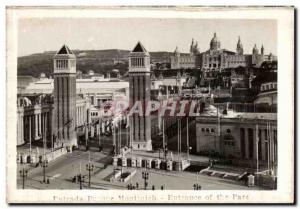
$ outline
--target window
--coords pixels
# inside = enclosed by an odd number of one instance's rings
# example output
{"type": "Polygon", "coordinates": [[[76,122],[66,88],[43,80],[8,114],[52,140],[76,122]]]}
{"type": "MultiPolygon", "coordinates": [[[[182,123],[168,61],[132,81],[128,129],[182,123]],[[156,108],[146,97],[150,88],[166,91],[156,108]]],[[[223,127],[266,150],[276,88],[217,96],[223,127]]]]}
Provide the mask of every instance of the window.
{"type": "Polygon", "coordinates": [[[211,133],[214,133],[215,131],[215,129],[213,128],[211,128],[211,133]]]}
{"type": "Polygon", "coordinates": [[[75,67],[75,60],[70,60],[70,67],[75,67]]]}
{"type": "Polygon", "coordinates": [[[235,142],[234,138],[231,134],[231,130],[229,128],[228,130],[227,128],[226,133],[224,136],[224,145],[229,146],[235,146],[235,142]]]}
{"type": "Polygon", "coordinates": [[[235,146],[235,144],[234,140],[229,139],[231,140],[225,139],[224,140],[224,145],[227,146],[235,146]]]}
{"type": "Polygon", "coordinates": [[[144,59],[142,57],[141,62],[141,66],[144,66],[144,59]]]}
{"type": "MultiPolygon", "coordinates": [[[[67,68],[68,66],[68,60],[56,60],[56,68],[67,68]]],[[[72,67],[75,66],[75,60],[73,60],[72,59],[71,64],[72,67]]]]}
{"type": "Polygon", "coordinates": [[[202,132],[205,132],[205,128],[202,128],[202,132]]]}

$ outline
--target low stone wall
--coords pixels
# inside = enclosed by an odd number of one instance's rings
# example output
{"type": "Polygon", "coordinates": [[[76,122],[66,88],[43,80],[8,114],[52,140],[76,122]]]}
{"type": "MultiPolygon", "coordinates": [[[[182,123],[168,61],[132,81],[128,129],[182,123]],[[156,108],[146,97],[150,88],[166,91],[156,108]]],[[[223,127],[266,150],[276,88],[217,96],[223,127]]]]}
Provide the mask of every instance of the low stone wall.
{"type": "Polygon", "coordinates": [[[117,180],[121,175],[121,171],[114,171],[114,173],[110,179],[110,182],[113,182],[117,180]]]}
{"type": "Polygon", "coordinates": [[[173,171],[171,170],[180,171],[184,170],[191,165],[189,160],[175,161],[168,160],[166,162],[160,159],[156,158],[147,158],[137,157],[129,158],[121,157],[115,159],[115,166],[132,167],[142,168],[155,169],[168,170],[173,171]]]}
{"type": "Polygon", "coordinates": [[[255,185],[268,189],[272,190],[276,190],[277,188],[277,177],[275,176],[259,174],[260,175],[255,175],[255,185]]]}
{"type": "MultiPolygon", "coordinates": [[[[43,155],[43,153],[32,152],[31,154],[27,153],[17,153],[17,163],[27,164],[31,164],[38,163],[42,157],[43,155]]],[[[45,154],[48,161],[49,162],[56,159],[61,156],[68,153],[67,149],[63,147],[61,148],[56,149],[53,151],[51,151],[45,154]]]]}
{"type": "Polygon", "coordinates": [[[130,180],[130,178],[131,178],[135,175],[137,171],[135,170],[131,172],[130,170],[130,175],[129,175],[125,178],[121,179],[122,182],[126,182],[130,180]]]}
{"type": "Polygon", "coordinates": [[[48,161],[49,162],[56,159],[57,158],[63,155],[68,153],[67,150],[68,149],[62,148],[55,150],[52,152],[46,154],[46,157],[48,161]]]}

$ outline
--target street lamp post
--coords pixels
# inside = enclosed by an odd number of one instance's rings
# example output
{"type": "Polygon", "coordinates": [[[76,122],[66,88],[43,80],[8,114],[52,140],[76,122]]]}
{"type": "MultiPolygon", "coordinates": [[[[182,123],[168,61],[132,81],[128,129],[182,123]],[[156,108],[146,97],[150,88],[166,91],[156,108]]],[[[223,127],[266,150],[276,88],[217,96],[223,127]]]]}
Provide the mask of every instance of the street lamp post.
{"type": "Polygon", "coordinates": [[[46,183],[46,167],[48,167],[48,161],[44,158],[41,163],[41,167],[43,167],[43,183],[46,183]]]}
{"type": "Polygon", "coordinates": [[[149,179],[149,173],[147,171],[143,171],[142,173],[142,177],[144,180],[144,188],[146,191],[148,184],[147,180],[149,179]]]}
{"type": "Polygon", "coordinates": [[[89,149],[88,143],[89,133],[89,124],[87,123],[85,123],[85,137],[86,151],[90,150],[89,149]]]}
{"type": "Polygon", "coordinates": [[[85,176],[80,173],[80,174],[77,175],[77,180],[79,181],[80,189],[81,191],[82,189],[82,183],[84,182],[85,176]]]}
{"type": "Polygon", "coordinates": [[[167,158],[168,150],[166,143],[164,146],[164,159],[166,162],[167,158]]]}
{"type": "Polygon", "coordinates": [[[23,168],[24,169],[20,170],[20,175],[22,178],[22,189],[25,189],[25,180],[27,177],[28,171],[23,168]]]}
{"type": "Polygon", "coordinates": [[[187,119],[186,124],[187,122],[187,160],[189,160],[189,154],[190,150],[189,141],[189,117],[185,118],[187,119]]]}
{"type": "Polygon", "coordinates": [[[198,182],[198,177],[200,174],[200,172],[196,172],[196,176],[197,180],[195,184],[193,186],[195,191],[196,190],[201,190],[201,186],[198,182]]]}
{"type": "Polygon", "coordinates": [[[91,171],[93,171],[94,167],[94,165],[89,162],[90,163],[86,164],[86,169],[89,173],[89,188],[91,185],[91,171]]]}
{"type": "Polygon", "coordinates": [[[97,126],[98,139],[99,147],[99,152],[101,152],[102,151],[101,138],[100,122],[99,120],[99,124],[97,126]]]}

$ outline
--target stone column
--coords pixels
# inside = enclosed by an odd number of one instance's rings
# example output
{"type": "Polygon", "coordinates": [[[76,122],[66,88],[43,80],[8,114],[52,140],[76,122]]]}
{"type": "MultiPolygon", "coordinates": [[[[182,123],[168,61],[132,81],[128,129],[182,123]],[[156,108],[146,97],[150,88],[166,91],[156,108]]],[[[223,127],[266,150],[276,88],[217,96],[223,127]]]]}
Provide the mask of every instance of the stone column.
{"type": "Polygon", "coordinates": [[[82,126],[83,122],[83,117],[82,114],[83,116],[82,107],[79,107],[80,113],[80,123],[82,126]]]}
{"type": "Polygon", "coordinates": [[[48,134],[48,125],[47,121],[48,121],[47,113],[44,114],[45,120],[45,126],[44,124],[45,132],[45,137],[47,141],[48,136],[47,138],[48,134]]]}
{"type": "Polygon", "coordinates": [[[76,126],[79,126],[79,110],[77,106],[76,109],[76,126]]]}
{"type": "MultiPolygon", "coordinates": [[[[82,106],[81,109],[81,123],[84,124],[85,123],[84,116],[84,112],[82,106]]],[[[86,122],[87,122],[87,121],[86,120],[86,122]]]]}
{"type": "Polygon", "coordinates": [[[82,119],[82,107],[79,107],[79,110],[80,114],[79,112],[80,116],[80,124],[82,125],[83,124],[82,119]]]}
{"type": "Polygon", "coordinates": [[[257,151],[258,153],[258,148],[257,144],[258,146],[256,136],[259,134],[255,132],[257,132],[256,128],[254,128],[253,131],[253,160],[255,160],[255,164],[256,166],[256,162],[258,154],[257,151]]]}
{"type": "Polygon", "coordinates": [[[97,106],[97,97],[96,99],[97,94],[95,93],[93,98],[94,100],[94,106],[97,106]]]}
{"type": "Polygon", "coordinates": [[[159,115],[158,113],[158,131],[161,132],[162,131],[161,128],[162,123],[162,119],[159,115]]]}
{"type": "Polygon", "coordinates": [[[38,116],[39,122],[38,120],[39,124],[39,135],[43,134],[40,132],[42,132],[41,127],[41,122],[42,124],[41,119],[41,114],[42,113],[38,114],[38,116]]]}
{"type": "Polygon", "coordinates": [[[31,123],[32,121],[31,116],[28,116],[29,127],[28,130],[29,131],[28,133],[30,148],[31,146],[32,138],[32,134],[31,136],[32,132],[31,134],[32,128],[32,124],[31,123]]]}
{"type": "Polygon", "coordinates": [[[42,133],[41,137],[42,135],[43,146],[45,149],[45,142],[44,144],[45,140],[45,130],[44,132],[45,128],[45,121],[44,114],[41,114],[42,126],[42,133]]]}
{"type": "Polygon", "coordinates": [[[22,113],[21,117],[21,121],[20,122],[21,126],[20,129],[21,127],[20,133],[21,131],[21,140],[23,144],[24,142],[24,117],[22,113]]]}
{"type": "Polygon", "coordinates": [[[35,121],[34,125],[35,123],[34,127],[35,137],[34,136],[35,140],[38,138],[38,119],[37,114],[34,114],[34,121],[35,121]]]}
{"type": "Polygon", "coordinates": [[[245,159],[249,159],[249,141],[248,128],[245,128],[245,159]]]}
{"type": "Polygon", "coordinates": [[[97,136],[100,135],[100,124],[97,124],[96,127],[96,134],[97,136]]]}
{"type": "Polygon", "coordinates": [[[94,137],[94,127],[95,126],[91,125],[91,137],[94,137]]]}
{"type": "Polygon", "coordinates": [[[81,120],[80,111],[80,107],[77,107],[78,111],[78,118],[77,119],[79,127],[81,124],[81,120]]]}
{"type": "Polygon", "coordinates": [[[260,138],[261,142],[262,158],[263,161],[267,160],[266,151],[267,147],[265,145],[266,138],[265,135],[265,130],[263,129],[261,129],[261,140],[260,138]]]}
{"type": "Polygon", "coordinates": [[[41,127],[41,137],[43,140],[44,136],[44,130],[43,132],[44,126],[44,118],[42,113],[41,115],[41,125],[40,123],[41,127]]]}
{"type": "Polygon", "coordinates": [[[105,131],[105,126],[103,125],[105,125],[103,121],[101,121],[100,124],[100,134],[103,134],[105,131]]]}
{"type": "Polygon", "coordinates": [[[272,126],[271,125],[270,132],[270,160],[272,168],[273,170],[274,168],[274,163],[275,165],[274,159],[275,161],[274,148],[274,130],[272,126]]]}
{"type": "Polygon", "coordinates": [[[80,107],[78,107],[78,124],[81,125],[81,114],[80,107]]]}
{"type": "Polygon", "coordinates": [[[109,121],[108,120],[105,122],[106,128],[107,126],[107,131],[110,131],[109,121]]]}
{"type": "Polygon", "coordinates": [[[17,113],[18,117],[17,118],[17,145],[22,144],[21,137],[21,117],[19,113],[17,113]]]}
{"type": "Polygon", "coordinates": [[[88,140],[88,126],[86,124],[85,129],[85,140],[88,140]]]}

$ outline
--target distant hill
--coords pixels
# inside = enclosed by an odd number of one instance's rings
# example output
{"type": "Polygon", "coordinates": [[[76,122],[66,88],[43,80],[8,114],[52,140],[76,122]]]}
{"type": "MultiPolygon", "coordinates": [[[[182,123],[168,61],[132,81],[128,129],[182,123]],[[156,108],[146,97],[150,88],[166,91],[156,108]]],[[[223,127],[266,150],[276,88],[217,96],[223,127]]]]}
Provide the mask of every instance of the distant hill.
{"type": "MultiPolygon", "coordinates": [[[[96,73],[106,74],[109,71],[113,69],[119,69],[122,75],[126,72],[128,68],[128,56],[130,52],[129,50],[110,49],[106,50],[73,50],[77,58],[77,69],[86,74],[89,70],[93,70],[96,73]]],[[[53,58],[56,52],[52,51],[47,51],[43,53],[38,53],[26,56],[18,57],[18,75],[26,76],[30,76],[37,77],[43,72],[48,76],[52,75],[53,69],[53,58]]],[[[150,52],[152,62],[168,62],[171,54],[170,52],[150,52]]]]}

